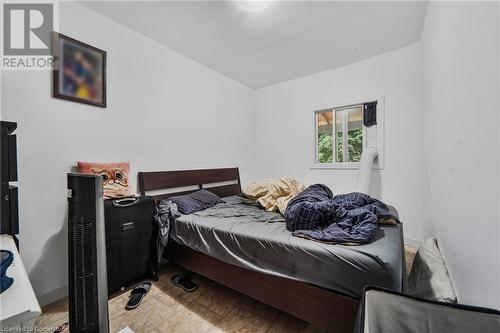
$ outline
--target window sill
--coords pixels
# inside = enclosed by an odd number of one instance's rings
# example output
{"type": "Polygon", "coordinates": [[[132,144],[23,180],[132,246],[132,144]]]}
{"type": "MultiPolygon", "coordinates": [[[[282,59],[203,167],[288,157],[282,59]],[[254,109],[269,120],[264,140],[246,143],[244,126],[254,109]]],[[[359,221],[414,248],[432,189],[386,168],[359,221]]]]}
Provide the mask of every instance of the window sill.
{"type": "Polygon", "coordinates": [[[343,170],[341,169],[348,170],[358,170],[359,168],[359,163],[357,162],[353,162],[351,163],[316,163],[311,166],[311,169],[318,170],[338,169],[343,170]]]}
{"type": "MultiPolygon", "coordinates": [[[[353,162],[351,163],[316,163],[311,166],[312,171],[313,170],[359,170],[359,163],[357,162],[353,162]]],[[[385,169],[377,164],[376,162],[373,166],[373,170],[382,170],[385,169]]]]}

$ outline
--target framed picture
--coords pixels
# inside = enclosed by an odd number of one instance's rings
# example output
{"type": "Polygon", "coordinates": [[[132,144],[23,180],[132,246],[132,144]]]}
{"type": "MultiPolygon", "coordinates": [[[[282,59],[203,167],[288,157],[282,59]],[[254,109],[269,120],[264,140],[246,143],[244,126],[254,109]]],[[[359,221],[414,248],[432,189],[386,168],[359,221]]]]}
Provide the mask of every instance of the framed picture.
{"type": "Polygon", "coordinates": [[[53,48],[55,57],[55,61],[53,73],[53,97],[106,108],[106,52],[82,42],[59,33],[54,33],[53,38],[53,48]]]}

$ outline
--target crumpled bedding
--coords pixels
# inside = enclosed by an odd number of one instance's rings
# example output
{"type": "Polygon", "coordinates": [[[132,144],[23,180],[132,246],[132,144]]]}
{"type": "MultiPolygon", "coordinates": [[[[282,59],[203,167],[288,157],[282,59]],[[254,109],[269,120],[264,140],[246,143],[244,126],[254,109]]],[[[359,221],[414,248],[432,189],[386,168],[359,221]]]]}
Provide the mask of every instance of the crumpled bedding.
{"type": "Polygon", "coordinates": [[[384,203],[363,193],[357,193],[341,194],[334,197],[332,191],[324,184],[315,184],[306,189],[290,201],[285,216],[287,229],[293,232],[294,236],[301,237],[324,242],[348,244],[361,244],[368,243],[373,237],[378,227],[378,220],[390,217],[397,220],[392,214],[384,203]]]}
{"type": "Polygon", "coordinates": [[[208,209],[191,214],[201,217],[233,218],[243,217],[245,221],[273,223],[274,222],[285,222],[283,216],[277,213],[273,214],[265,211],[252,205],[236,205],[233,203],[220,203],[208,209]]]}
{"type": "Polygon", "coordinates": [[[290,200],[302,191],[304,190],[305,186],[298,181],[290,177],[281,177],[262,180],[252,183],[243,188],[242,193],[245,197],[259,203],[266,211],[278,211],[283,215],[290,200]]]}
{"type": "Polygon", "coordinates": [[[172,223],[174,223],[176,218],[181,216],[177,208],[177,205],[170,200],[162,200],[158,205],[156,209],[155,220],[159,227],[157,242],[157,262],[160,263],[164,250],[168,244],[169,234],[170,228],[172,223]]]}

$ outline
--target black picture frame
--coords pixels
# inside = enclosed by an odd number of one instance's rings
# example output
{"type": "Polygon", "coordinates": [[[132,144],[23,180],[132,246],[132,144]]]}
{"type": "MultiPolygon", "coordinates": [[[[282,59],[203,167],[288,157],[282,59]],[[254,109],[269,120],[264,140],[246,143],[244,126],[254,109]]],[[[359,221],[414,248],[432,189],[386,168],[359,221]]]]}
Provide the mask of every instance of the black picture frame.
{"type": "Polygon", "coordinates": [[[52,90],[52,97],[66,100],[95,106],[105,108],[107,107],[106,80],[106,70],[107,52],[98,48],[75,39],[57,32],[53,32],[53,45],[54,65],[52,81],[53,81],[52,90]],[[100,54],[102,60],[101,69],[102,67],[101,79],[101,98],[99,101],[95,101],[66,94],[61,91],[60,72],[60,68],[64,68],[64,61],[61,56],[62,52],[61,48],[64,47],[62,41],[66,41],[88,51],[100,54]]]}

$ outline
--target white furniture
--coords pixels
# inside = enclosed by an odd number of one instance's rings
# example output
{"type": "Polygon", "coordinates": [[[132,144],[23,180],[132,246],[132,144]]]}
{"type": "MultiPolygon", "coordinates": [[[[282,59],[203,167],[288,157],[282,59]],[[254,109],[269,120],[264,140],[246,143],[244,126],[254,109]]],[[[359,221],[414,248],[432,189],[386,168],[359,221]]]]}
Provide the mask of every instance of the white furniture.
{"type": "Polygon", "coordinates": [[[41,309],[38,302],[26,272],[22,260],[11,235],[0,235],[0,249],[11,251],[14,256],[13,262],[7,270],[7,275],[15,280],[12,285],[0,295],[0,329],[17,327],[21,327],[22,323],[33,319],[41,314],[41,309]]]}

